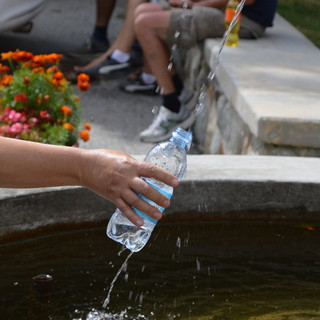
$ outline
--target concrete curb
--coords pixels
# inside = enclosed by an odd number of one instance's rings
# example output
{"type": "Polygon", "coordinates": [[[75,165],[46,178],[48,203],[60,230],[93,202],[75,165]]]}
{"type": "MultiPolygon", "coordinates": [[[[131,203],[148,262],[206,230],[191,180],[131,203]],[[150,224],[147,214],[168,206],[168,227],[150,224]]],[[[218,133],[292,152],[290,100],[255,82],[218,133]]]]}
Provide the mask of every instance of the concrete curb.
{"type": "MultiPolygon", "coordinates": [[[[166,220],[172,221],[199,220],[240,220],[273,221],[320,221],[319,209],[320,205],[320,161],[315,158],[244,156],[190,155],[188,159],[188,171],[180,187],[176,189],[171,206],[167,211],[166,220]]],[[[86,189],[78,187],[67,187],[63,188],[33,189],[26,190],[0,189],[0,238],[14,233],[33,230],[40,228],[65,225],[81,225],[93,223],[105,224],[115,209],[114,205],[86,189]]]]}

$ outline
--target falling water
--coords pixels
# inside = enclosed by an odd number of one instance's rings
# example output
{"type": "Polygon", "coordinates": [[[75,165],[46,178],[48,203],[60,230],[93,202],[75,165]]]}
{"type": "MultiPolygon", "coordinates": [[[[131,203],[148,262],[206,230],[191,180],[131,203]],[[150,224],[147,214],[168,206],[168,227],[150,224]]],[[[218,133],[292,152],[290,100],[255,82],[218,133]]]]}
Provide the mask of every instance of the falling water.
{"type": "MultiPolygon", "coordinates": [[[[219,48],[215,62],[215,65],[212,71],[207,75],[207,80],[212,81],[215,77],[220,61],[220,57],[229,35],[232,29],[235,25],[237,21],[238,17],[242,10],[246,0],[241,0],[238,5],[236,9],[235,15],[231,22],[229,27],[226,31],[219,46],[219,48]]],[[[126,259],[122,265],[111,283],[107,297],[103,304],[103,308],[107,307],[110,301],[111,292],[112,292],[114,285],[120,274],[127,266],[127,262],[134,252],[131,252],[126,259]]],[[[207,86],[204,82],[200,91],[195,109],[195,114],[196,116],[203,110],[205,103],[207,86]]],[[[170,61],[168,66],[168,70],[171,71],[173,67],[173,57],[174,53],[177,49],[177,45],[178,44],[174,43],[171,49],[171,54],[170,61]]],[[[180,36],[180,31],[176,31],[174,36],[176,42],[180,36]]],[[[181,248],[181,240],[179,237],[176,244],[179,249],[181,248]]],[[[198,273],[201,267],[198,258],[196,262],[198,273]]],[[[141,304],[143,300],[143,295],[142,292],[139,298],[141,304]]],[[[187,8],[187,2],[184,2],[183,8],[186,10],[187,8]]],[[[182,15],[181,20],[181,24],[185,16],[182,15]]],[[[124,251],[125,250],[120,250],[119,255],[124,251]]],[[[210,275],[210,269],[209,272],[210,275]]]]}
{"type": "Polygon", "coordinates": [[[110,301],[111,292],[112,292],[114,285],[120,274],[127,266],[127,262],[134,252],[130,252],[122,265],[115,276],[112,282],[111,283],[107,296],[103,304],[103,308],[106,308],[108,305],[110,301]]]}
{"type": "MultiPolygon", "coordinates": [[[[231,31],[237,22],[237,20],[242,10],[246,0],[241,0],[238,5],[234,16],[220,43],[217,55],[215,60],[215,64],[212,71],[210,71],[207,77],[207,81],[212,81],[215,77],[220,61],[220,57],[222,52],[224,48],[229,35],[231,31]]],[[[195,115],[197,116],[203,109],[205,105],[207,84],[205,82],[201,87],[200,91],[195,109],[195,115]]]]}

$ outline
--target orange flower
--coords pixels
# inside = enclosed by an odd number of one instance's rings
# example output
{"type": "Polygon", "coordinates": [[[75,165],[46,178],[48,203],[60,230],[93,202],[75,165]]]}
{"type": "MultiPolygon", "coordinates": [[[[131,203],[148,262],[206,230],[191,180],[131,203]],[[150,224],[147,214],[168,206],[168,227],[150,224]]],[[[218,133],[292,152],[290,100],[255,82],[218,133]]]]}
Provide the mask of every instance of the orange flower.
{"type": "Polygon", "coordinates": [[[6,72],[10,71],[10,68],[8,66],[2,65],[0,62],[0,73],[8,73],[6,72]]]}
{"type": "Polygon", "coordinates": [[[73,131],[74,130],[74,126],[70,123],[65,123],[63,126],[64,128],[70,131],[73,131]]]}
{"type": "Polygon", "coordinates": [[[47,63],[51,64],[55,64],[54,65],[58,63],[59,61],[59,60],[63,58],[63,55],[61,54],[51,53],[53,54],[49,54],[45,55],[45,59],[47,63]]]}
{"type": "Polygon", "coordinates": [[[31,72],[36,73],[44,73],[45,69],[42,67],[38,67],[31,70],[33,71],[31,72]]]}
{"type": "Polygon", "coordinates": [[[28,61],[32,61],[34,55],[33,54],[33,53],[25,51],[17,51],[12,54],[12,59],[16,61],[20,61],[24,62],[28,61]]]}
{"type": "Polygon", "coordinates": [[[8,60],[12,59],[12,57],[14,53],[13,51],[8,51],[10,52],[2,53],[1,54],[1,60],[8,60]]]}
{"type": "Polygon", "coordinates": [[[79,103],[81,100],[79,96],[74,96],[74,101],[79,103]]]}
{"type": "Polygon", "coordinates": [[[90,87],[90,86],[89,82],[78,82],[77,84],[78,88],[82,91],[85,91],[89,89],[90,87]]]}
{"type": "Polygon", "coordinates": [[[90,81],[90,79],[89,75],[85,74],[86,73],[82,73],[77,76],[77,81],[80,82],[86,82],[90,81]]]}
{"type": "Polygon", "coordinates": [[[61,86],[61,82],[58,80],[54,78],[52,79],[50,80],[52,81],[50,81],[52,85],[57,86],[55,87],[60,87],[61,86]]]}
{"type": "Polygon", "coordinates": [[[58,71],[59,72],[55,72],[53,76],[53,78],[59,81],[60,81],[65,78],[64,77],[64,76],[62,72],[58,71]]]}
{"type": "Polygon", "coordinates": [[[77,76],[77,84],[78,88],[82,91],[84,91],[88,90],[90,86],[89,81],[90,81],[90,77],[86,74],[84,73],[82,73],[77,76]]]}
{"type": "Polygon", "coordinates": [[[69,107],[65,105],[60,108],[60,112],[64,114],[65,116],[69,116],[72,115],[72,109],[69,107]]]}
{"type": "Polygon", "coordinates": [[[85,129],[90,131],[91,129],[91,125],[88,123],[84,123],[84,125],[83,125],[85,129]]]}
{"type": "Polygon", "coordinates": [[[4,75],[0,80],[2,81],[0,82],[2,86],[6,87],[10,86],[9,85],[14,79],[12,75],[4,75]]]}
{"type": "Polygon", "coordinates": [[[49,67],[46,71],[48,73],[54,73],[59,71],[59,70],[57,66],[51,66],[53,67],[49,67]]]}
{"type": "Polygon", "coordinates": [[[90,134],[88,130],[82,130],[79,134],[80,138],[84,141],[86,142],[87,141],[90,139],[90,134]]]}
{"type": "Polygon", "coordinates": [[[33,65],[36,66],[44,66],[46,63],[45,56],[43,54],[39,54],[35,56],[32,59],[33,65]]]}

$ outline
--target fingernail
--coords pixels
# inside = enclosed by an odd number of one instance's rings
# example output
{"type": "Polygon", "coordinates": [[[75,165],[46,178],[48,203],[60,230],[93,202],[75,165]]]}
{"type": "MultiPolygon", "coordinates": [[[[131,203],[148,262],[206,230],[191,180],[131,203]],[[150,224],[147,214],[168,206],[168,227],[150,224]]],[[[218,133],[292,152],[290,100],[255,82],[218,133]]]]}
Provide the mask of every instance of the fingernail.
{"type": "Polygon", "coordinates": [[[162,217],[162,214],[158,212],[155,212],[154,214],[154,218],[158,220],[159,219],[162,217]]]}
{"type": "Polygon", "coordinates": [[[179,184],[179,180],[177,179],[173,179],[172,181],[172,185],[175,187],[177,187],[179,184]]]}
{"type": "Polygon", "coordinates": [[[144,222],[142,219],[138,219],[137,218],[136,223],[138,226],[143,226],[144,222]]]}
{"type": "Polygon", "coordinates": [[[163,203],[163,207],[168,207],[170,204],[170,200],[165,200],[163,203]]]}

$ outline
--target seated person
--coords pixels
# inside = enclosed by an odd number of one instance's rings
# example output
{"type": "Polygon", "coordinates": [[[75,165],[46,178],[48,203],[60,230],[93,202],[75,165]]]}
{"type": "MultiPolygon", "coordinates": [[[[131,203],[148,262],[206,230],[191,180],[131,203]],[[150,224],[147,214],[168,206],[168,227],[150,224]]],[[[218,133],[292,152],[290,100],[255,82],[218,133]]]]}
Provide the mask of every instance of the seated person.
{"type": "MultiPolygon", "coordinates": [[[[196,103],[195,98],[182,102],[179,97],[183,89],[183,84],[174,67],[168,70],[170,59],[170,50],[175,43],[179,48],[187,49],[206,38],[222,37],[225,32],[225,25],[224,10],[229,0],[201,0],[195,1],[187,0],[183,2],[179,0],[169,0],[169,2],[153,3],[143,3],[136,9],[134,24],[136,36],[142,48],[144,56],[160,88],[160,93],[162,97],[162,105],[150,126],[140,134],[140,140],[147,142],[157,142],[168,138],[174,129],[179,126],[186,130],[192,125],[195,119],[194,110],[196,103]],[[186,4],[188,9],[181,8],[186,4]],[[181,32],[177,38],[177,31],[181,32]]],[[[247,0],[242,12],[242,19],[239,33],[240,38],[255,39],[262,36],[266,28],[272,26],[278,0],[247,0]]]]}

